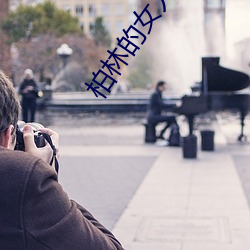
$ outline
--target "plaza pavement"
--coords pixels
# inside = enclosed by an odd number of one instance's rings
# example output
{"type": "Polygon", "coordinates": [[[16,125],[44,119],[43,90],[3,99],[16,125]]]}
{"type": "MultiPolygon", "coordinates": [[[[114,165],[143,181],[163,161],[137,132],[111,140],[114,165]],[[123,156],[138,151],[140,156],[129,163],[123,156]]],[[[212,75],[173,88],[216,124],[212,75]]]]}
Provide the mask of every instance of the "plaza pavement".
{"type": "MultiPolygon", "coordinates": [[[[181,148],[177,147],[167,147],[151,144],[147,145],[143,143],[144,130],[141,124],[133,125],[108,124],[107,126],[87,126],[71,130],[63,127],[54,127],[62,135],[61,158],[62,166],[59,179],[63,186],[70,195],[82,204],[87,203],[82,194],[84,190],[84,185],[79,183],[85,174],[93,185],[91,192],[95,194],[98,190],[94,186],[102,185],[95,177],[87,174],[98,164],[104,167],[96,170],[101,176],[105,175],[113,161],[115,165],[107,180],[111,184],[111,191],[108,196],[116,195],[112,202],[106,204],[106,209],[110,209],[111,218],[116,216],[117,219],[109,224],[113,232],[127,250],[245,250],[250,249],[250,216],[248,202],[237,169],[243,158],[249,160],[250,148],[249,143],[236,143],[239,127],[234,121],[226,123],[221,120],[212,127],[215,131],[215,152],[209,152],[201,151],[199,138],[197,159],[183,159],[181,148]],[[125,200],[122,196],[130,188],[128,183],[135,183],[125,200]],[[81,165],[85,163],[91,164],[90,168],[81,172],[81,165]],[[112,210],[113,205],[120,208],[118,213],[112,210]],[[73,163],[79,163],[78,168],[73,168],[73,163]],[[141,176],[135,180],[133,175],[141,176]],[[130,169],[131,164],[135,171],[130,169]],[[121,202],[118,200],[121,195],[121,202]],[[119,207],[119,203],[124,203],[119,207]]],[[[102,203],[110,199],[101,193],[99,202],[102,203]]],[[[244,168],[240,174],[244,177],[244,168]]],[[[103,185],[104,192],[108,192],[103,185]]],[[[99,181],[103,179],[99,175],[99,181]]],[[[181,132],[186,133],[185,129],[181,132]]]]}
{"type": "Polygon", "coordinates": [[[233,151],[228,145],[222,130],[221,131],[219,125],[216,129],[216,148],[215,152],[203,152],[199,150],[197,159],[189,160],[182,158],[180,150],[173,148],[166,148],[162,151],[158,153],[158,157],[153,166],[119,220],[113,230],[114,234],[122,241],[126,249],[135,250],[155,249],[162,250],[245,250],[250,248],[250,217],[248,204],[236,169],[232,158],[232,154],[249,155],[249,146],[242,148],[242,145],[234,146],[233,151]]]}

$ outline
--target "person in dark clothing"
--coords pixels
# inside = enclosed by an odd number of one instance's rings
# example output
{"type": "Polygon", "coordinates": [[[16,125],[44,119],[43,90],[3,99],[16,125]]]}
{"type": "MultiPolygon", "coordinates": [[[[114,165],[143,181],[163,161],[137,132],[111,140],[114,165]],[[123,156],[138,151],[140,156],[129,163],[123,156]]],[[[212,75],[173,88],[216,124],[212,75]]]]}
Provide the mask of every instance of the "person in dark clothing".
{"type": "MultiPolygon", "coordinates": [[[[23,138],[25,146],[25,152],[21,151],[13,150],[16,143],[16,132],[20,107],[18,96],[9,79],[0,70],[0,175],[1,179],[0,184],[0,249],[3,250],[116,250],[123,250],[122,246],[112,233],[93,217],[93,215],[82,206],[71,200],[58,182],[58,176],[56,171],[49,163],[53,155],[53,151],[48,143],[43,147],[37,149],[34,139],[34,133],[32,127],[26,124],[23,129],[23,138]]],[[[56,150],[58,152],[59,136],[56,132],[46,128],[39,130],[49,135],[56,150]]]]}
{"type": "Polygon", "coordinates": [[[162,110],[165,108],[169,108],[169,105],[165,104],[164,103],[162,99],[162,93],[166,88],[166,83],[163,81],[159,81],[156,86],[156,88],[150,98],[147,109],[147,119],[148,123],[151,123],[156,125],[159,123],[165,122],[166,124],[165,126],[157,137],[157,139],[161,139],[165,140],[164,135],[165,131],[173,124],[175,124],[178,126],[174,115],[162,115],[162,110]]]}
{"type": "Polygon", "coordinates": [[[36,100],[38,96],[38,88],[36,83],[33,77],[33,73],[31,69],[26,69],[24,73],[24,79],[20,86],[19,90],[19,94],[23,95],[22,96],[22,111],[23,121],[27,123],[28,122],[34,122],[35,120],[36,106],[36,100]]]}

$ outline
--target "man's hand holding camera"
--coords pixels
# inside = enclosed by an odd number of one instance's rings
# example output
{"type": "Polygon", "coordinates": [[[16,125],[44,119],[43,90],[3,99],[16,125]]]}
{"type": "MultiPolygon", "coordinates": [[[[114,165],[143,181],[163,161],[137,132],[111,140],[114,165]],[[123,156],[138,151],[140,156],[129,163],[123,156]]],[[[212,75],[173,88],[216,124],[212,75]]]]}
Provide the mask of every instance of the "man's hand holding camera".
{"type": "MultiPolygon", "coordinates": [[[[25,125],[23,128],[23,137],[25,148],[25,152],[29,153],[32,155],[42,159],[44,161],[48,163],[50,163],[51,160],[53,156],[53,151],[49,143],[46,143],[45,146],[41,147],[37,147],[37,146],[34,140],[34,133],[33,128],[29,125],[25,125]]],[[[42,133],[45,133],[50,136],[51,139],[53,144],[56,149],[56,150],[58,154],[59,139],[59,135],[55,132],[52,130],[45,128],[39,128],[38,131],[42,133]]]]}

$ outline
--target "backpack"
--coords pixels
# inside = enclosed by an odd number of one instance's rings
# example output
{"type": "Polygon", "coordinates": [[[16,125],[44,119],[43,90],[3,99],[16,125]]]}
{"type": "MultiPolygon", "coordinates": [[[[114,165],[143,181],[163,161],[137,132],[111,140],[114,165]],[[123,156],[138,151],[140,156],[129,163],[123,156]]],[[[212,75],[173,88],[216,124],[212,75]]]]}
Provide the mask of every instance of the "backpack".
{"type": "Polygon", "coordinates": [[[168,144],[169,142],[168,146],[180,146],[181,135],[180,134],[179,128],[177,124],[173,124],[172,126],[171,124],[170,130],[170,134],[168,140],[168,144]]]}

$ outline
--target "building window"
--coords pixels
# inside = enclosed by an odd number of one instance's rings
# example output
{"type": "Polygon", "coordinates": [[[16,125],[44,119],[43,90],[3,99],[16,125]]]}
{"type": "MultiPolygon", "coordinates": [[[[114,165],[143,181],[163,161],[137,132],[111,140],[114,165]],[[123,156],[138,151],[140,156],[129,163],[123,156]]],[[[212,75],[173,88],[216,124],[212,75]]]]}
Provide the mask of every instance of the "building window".
{"type": "Polygon", "coordinates": [[[110,4],[108,3],[103,3],[102,6],[102,15],[105,16],[109,16],[110,14],[110,4]]]}
{"type": "Polygon", "coordinates": [[[83,11],[84,11],[83,5],[76,5],[75,10],[76,15],[78,16],[82,16],[83,15],[83,11]]]}
{"type": "Polygon", "coordinates": [[[118,16],[123,16],[124,14],[124,4],[122,3],[119,3],[115,4],[115,15],[118,16]]]}
{"type": "Polygon", "coordinates": [[[205,2],[206,8],[211,9],[217,9],[224,8],[225,6],[225,1],[223,0],[205,0],[205,2]]]}
{"type": "Polygon", "coordinates": [[[79,23],[81,31],[84,31],[84,23],[82,22],[80,22],[80,25],[79,23]]]}
{"type": "Polygon", "coordinates": [[[96,12],[96,9],[94,4],[89,4],[89,16],[95,16],[96,12]]]}
{"type": "Polygon", "coordinates": [[[94,23],[89,23],[89,31],[90,33],[94,32],[94,27],[95,27],[94,23]]]}

